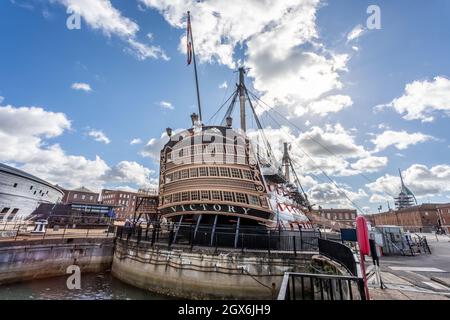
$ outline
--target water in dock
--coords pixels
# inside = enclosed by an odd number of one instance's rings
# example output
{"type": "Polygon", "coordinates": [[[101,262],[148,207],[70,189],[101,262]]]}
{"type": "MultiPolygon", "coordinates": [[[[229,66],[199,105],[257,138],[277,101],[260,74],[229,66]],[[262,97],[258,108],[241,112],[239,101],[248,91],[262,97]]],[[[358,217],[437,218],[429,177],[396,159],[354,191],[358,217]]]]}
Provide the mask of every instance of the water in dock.
{"type": "Polygon", "coordinates": [[[112,277],[110,273],[101,273],[99,274],[83,274],[81,280],[81,289],[77,289],[69,290],[66,285],[67,276],[36,280],[20,283],[0,285],[0,300],[95,300],[166,300],[170,298],[133,287],[118,280],[112,277]]]}

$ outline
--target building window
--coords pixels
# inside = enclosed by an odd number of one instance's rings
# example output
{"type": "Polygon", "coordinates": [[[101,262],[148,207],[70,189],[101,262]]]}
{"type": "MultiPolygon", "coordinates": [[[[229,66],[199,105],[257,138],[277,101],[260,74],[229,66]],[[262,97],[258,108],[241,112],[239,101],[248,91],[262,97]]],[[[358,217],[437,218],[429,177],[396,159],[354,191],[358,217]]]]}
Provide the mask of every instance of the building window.
{"type": "Polygon", "coordinates": [[[200,192],[201,194],[201,200],[210,200],[209,191],[204,190],[200,192]]]}
{"type": "Polygon", "coordinates": [[[206,176],[208,175],[207,168],[208,167],[200,167],[199,170],[199,176],[206,176]]]}
{"type": "Polygon", "coordinates": [[[171,174],[167,174],[166,177],[166,183],[170,183],[173,179],[173,175],[171,174]]]}
{"type": "Polygon", "coordinates": [[[245,179],[251,180],[253,179],[252,174],[250,170],[243,170],[242,173],[243,171],[243,175],[245,179]]]}
{"type": "Polygon", "coordinates": [[[3,214],[8,212],[10,208],[8,207],[5,208],[4,207],[0,213],[2,213],[3,214]]]}
{"type": "Polygon", "coordinates": [[[233,195],[233,193],[231,193],[233,192],[223,191],[223,200],[225,201],[229,201],[234,202],[233,195]]]}
{"type": "Polygon", "coordinates": [[[222,200],[221,193],[222,192],[214,190],[212,191],[211,192],[211,199],[214,200],[220,201],[222,200]]]}
{"type": "Polygon", "coordinates": [[[32,190],[33,189],[33,185],[32,187],[31,185],[29,190],[32,190]]]}
{"type": "Polygon", "coordinates": [[[180,193],[177,193],[173,194],[173,202],[179,202],[180,200],[180,193]]]}
{"type": "Polygon", "coordinates": [[[166,204],[171,203],[172,197],[172,195],[167,195],[169,196],[165,196],[164,199],[164,203],[166,204]]]}
{"type": "Polygon", "coordinates": [[[225,168],[221,167],[220,170],[220,175],[224,177],[228,177],[230,176],[229,169],[230,168],[225,168]]]}
{"type": "Polygon", "coordinates": [[[249,202],[252,206],[253,205],[259,206],[260,204],[260,202],[259,197],[252,195],[247,196],[249,197],[249,202]]]}
{"type": "Polygon", "coordinates": [[[216,167],[210,167],[209,170],[210,176],[216,176],[220,175],[218,173],[218,168],[216,167]]]}
{"type": "Polygon", "coordinates": [[[192,177],[196,177],[198,176],[198,172],[197,168],[191,168],[190,171],[190,175],[191,179],[192,177]]]}
{"type": "Polygon", "coordinates": [[[19,208],[14,208],[11,213],[12,214],[16,214],[19,210],[19,208]]]}
{"type": "Polygon", "coordinates": [[[82,200],[85,200],[85,197],[87,196],[83,195],[81,197],[82,200]]]}
{"type": "Polygon", "coordinates": [[[189,192],[182,192],[182,197],[181,201],[189,201],[189,192]]]}
{"type": "Polygon", "coordinates": [[[345,213],[345,218],[346,220],[350,219],[349,214],[347,213],[345,213]]]}
{"type": "Polygon", "coordinates": [[[181,179],[185,179],[189,178],[189,170],[187,169],[185,169],[181,171],[181,179]]]}
{"type": "Polygon", "coordinates": [[[199,200],[199,195],[198,191],[191,191],[191,200],[195,201],[198,200],[199,200]]]}
{"type": "Polygon", "coordinates": [[[173,180],[175,181],[180,179],[180,173],[181,172],[177,171],[173,173],[173,180]]]}
{"type": "Polygon", "coordinates": [[[13,187],[15,188],[19,185],[17,183],[14,183],[13,187]]]}
{"type": "Polygon", "coordinates": [[[242,178],[241,175],[240,170],[235,168],[231,168],[231,173],[233,178],[242,178]]]}

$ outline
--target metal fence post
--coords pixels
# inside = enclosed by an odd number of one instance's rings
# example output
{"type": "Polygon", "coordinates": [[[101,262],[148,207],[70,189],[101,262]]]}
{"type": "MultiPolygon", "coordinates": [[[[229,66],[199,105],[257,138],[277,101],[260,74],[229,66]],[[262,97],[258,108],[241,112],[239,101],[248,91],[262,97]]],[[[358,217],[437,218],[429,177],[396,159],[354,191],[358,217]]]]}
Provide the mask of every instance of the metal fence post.
{"type": "Polygon", "coordinates": [[[296,237],[294,234],[293,239],[293,241],[294,255],[297,256],[296,243],[296,237]]]}
{"type": "Polygon", "coordinates": [[[300,250],[303,251],[303,241],[302,228],[298,229],[300,230],[300,250]]]}
{"type": "Polygon", "coordinates": [[[268,253],[270,256],[270,251],[271,237],[270,230],[268,233],[268,253]]]}
{"type": "Polygon", "coordinates": [[[66,232],[67,226],[67,225],[66,225],[63,232],[62,238],[63,240],[66,232]]]}
{"type": "Polygon", "coordinates": [[[89,230],[91,229],[87,229],[86,238],[89,238],[89,230]]]}

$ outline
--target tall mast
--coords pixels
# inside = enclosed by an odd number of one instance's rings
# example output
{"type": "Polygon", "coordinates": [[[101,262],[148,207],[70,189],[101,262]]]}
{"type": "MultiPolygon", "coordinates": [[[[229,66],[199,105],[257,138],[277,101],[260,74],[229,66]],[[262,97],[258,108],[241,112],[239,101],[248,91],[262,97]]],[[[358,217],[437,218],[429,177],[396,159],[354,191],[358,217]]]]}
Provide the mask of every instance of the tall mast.
{"type": "Polygon", "coordinates": [[[190,18],[190,11],[187,12],[188,18],[187,16],[188,22],[188,32],[187,37],[188,37],[187,41],[189,42],[190,41],[191,42],[192,54],[194,65],[195,80],[196,86],[197,101],[198,105],[199,118],[199,122],[202,123],[202,119],[201,104],[200,97],[199,84],[197,72],[196,58],[195,53],[192,29],[190,18]]]}
{"type": "Polygon", "coordinates": [[[285,170],[284,174],[287,181],[289,182],[290,180],[290,160],[288,150],[288,143],[284,142],[284,152],[282,160],[282,164],[283,164],[285,170]]]}
{"type": "Polygon", "coordinates": [[[240,114],[241,128],[243,132],[246,132],[246,121],[245,104],[245,98],[246,100],[245,92],[245,88],[244,79],[245,71],[243,67],[239,67],[239,89],[240,109],[240,114]]]}

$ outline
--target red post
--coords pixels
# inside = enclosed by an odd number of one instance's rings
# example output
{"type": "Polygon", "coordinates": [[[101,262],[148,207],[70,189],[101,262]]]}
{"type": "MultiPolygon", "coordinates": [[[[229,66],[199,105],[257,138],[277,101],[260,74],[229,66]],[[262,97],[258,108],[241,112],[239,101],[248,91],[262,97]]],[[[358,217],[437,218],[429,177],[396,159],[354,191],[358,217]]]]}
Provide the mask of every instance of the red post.
{"type": "Polygon", "coordinates": [[[367,223],[366,219],[362,216],[357,216],[356,221],[357,236],[360,252],[360,260],[361,270],[363,277],[366,295],[367,300],[370,300],[365,268],[364,256],[370,254],[370,247],[367,223]]]}

